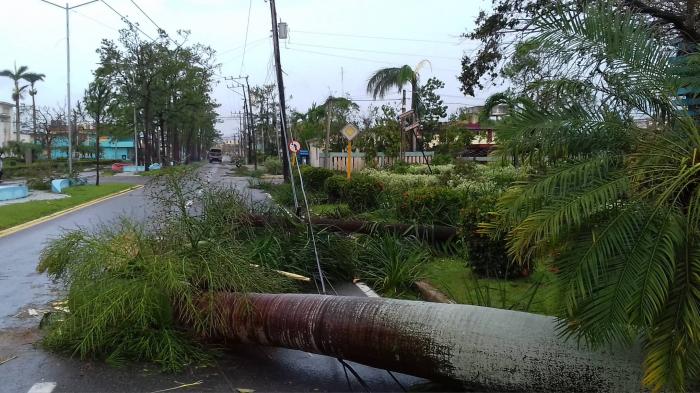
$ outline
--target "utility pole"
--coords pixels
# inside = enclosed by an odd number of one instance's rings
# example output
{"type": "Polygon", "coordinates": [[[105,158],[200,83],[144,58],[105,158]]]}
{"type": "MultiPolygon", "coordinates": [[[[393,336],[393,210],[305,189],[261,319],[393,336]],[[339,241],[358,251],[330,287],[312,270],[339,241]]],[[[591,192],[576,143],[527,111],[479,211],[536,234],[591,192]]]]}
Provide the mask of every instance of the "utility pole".
{"type": "Polygon", "coordinates": [[[137,168],[138,166],[138,148],[139,143],[137,129],[136,107],[134,106],[133,112],[134,130],[134,164],[137,168]]]}
{"type": "MultiPolygon", "coordinates": [[[[252,98],[250,94],[250,89],[248,79],[249,78],[246,74],[245,79],[246,83],[245,88],[248,94],[248,114],[250,117],[250,126],[252,130],[253,154],[254,170],[257,170],[257,147],[256,128],[254,122],[252,110],[252,98]]],[[[245,94],[245,89],[244,92],[245,94]]]]}
{"type": "Polygon", "coordinates": [[[40,0],[43,2],[65,10],[66,20],[66,52],[67,74],[67,110],[68,142],[68,166],[69,172],[72,172],[72,133],[71,114],[72,110],[71,106],[70,67],[70,34],[69,11],[82,6],[97,2],[98,0],[92,0],[70,7],[68,3],[64,7],[46,0],[40,0]]]}
{"type": "Polygon", "coordinates": [[[282,148],[283,154],[283,172],[285,181],[291,181],[289,160],[287,122],[284,86],[281,63],[281,59],[279,45],[279,36],[276,11],[275,0],[270,0],[271,19],[275,62],[281,114],[281,131],[283,138],[282,148]]]}

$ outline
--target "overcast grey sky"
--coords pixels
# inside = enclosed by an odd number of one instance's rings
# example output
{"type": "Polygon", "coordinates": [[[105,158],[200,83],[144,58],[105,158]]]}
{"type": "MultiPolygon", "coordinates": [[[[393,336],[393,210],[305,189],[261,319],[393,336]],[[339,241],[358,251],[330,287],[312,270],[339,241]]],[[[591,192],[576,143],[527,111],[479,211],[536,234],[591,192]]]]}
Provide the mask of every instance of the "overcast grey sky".
{"type": "MultiPolygon", "coordinates": [[[[486,93],[475,98],[462,96],[457,79],[462,53],[474,51],[476,43],[460,40],[459,35],[472,27],[476,14],[491,3],[485,0],[277,0],[278,17],[289,24],[289,39],[282,42],[282,62],[285,73],[286,95],[294,97],[287,103],[293,108],[304,110],[314,102],[321,103],[329,94],[346,95],[359,100],[368,100],[365,90],[367,78],[378,68],[408,64],[413,66],[423,59],[431,60],[432,69],[422,69],[421,80],[436,76],[447,84],[440,93],[452,112],[458,107],[481,103],[486,93]]],[[[251,86],[275,81],[273,63],[269,3],[260,0],[134,0],[158,25],[172,35],[179,29],[192,30],[190,42],[199,42],[217,49],[222,76],[250,75],[251,86]],[[245,46],[246,27],[248,38],[245,46]]],[[[65,11],[38,0],[0,0],[3,17],[0,26],[0,69],[11,68],[14,62],[29,66],[32,71],[46,74],[46,81],[38,84],[38,105],[64,105],[66,88],[65,11]]],[[[95,52],[103,38],[117,39],[119,29],[124,26],[119,17],[101,1],[75,9],[70,15],[71,35],[72,101],[80,99],[99,58],[95,52]]],[[[157,28],[128,0],[105,0],[113,7],[153,37],[157,28]]],[[[214,97],[222,105],[218,111],[223,117],[242,108],[241,97],[227,89],[225,81],[215,87],[214,97]]],[[[0,78],[0,101],[11,101],[11,82],[6,78],[0,78]]],[[[227,120],[218,127],[226,135],[232,134],[239,122],[227,120]]],[[[85,1],[70,0],[71,7],[85,1]]],[[[359,101],[365,109],[370,101],[359,101]]],[[[388,98],[399,98],[398,93],[388,98]]]]}

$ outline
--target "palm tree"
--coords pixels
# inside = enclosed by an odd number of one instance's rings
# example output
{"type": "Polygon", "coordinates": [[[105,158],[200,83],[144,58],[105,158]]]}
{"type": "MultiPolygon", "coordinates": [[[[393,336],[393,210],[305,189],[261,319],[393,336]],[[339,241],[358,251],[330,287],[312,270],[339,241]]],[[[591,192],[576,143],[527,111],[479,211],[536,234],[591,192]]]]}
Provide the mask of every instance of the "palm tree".
{"type": "Polygon", "coordinates": [[[20,80],[24,79],[25,75],[27,74],[28,68],[27,66],[20,66],[18,69],[15,63],[14,67],[14,71],[8,69],[6,70],[0,71],[0,76],[7,77],[13,80],[14,84],[14,88],[12,92],[12,98],[15,102],[16,108],[16,120],[15,118],[16,126],[16,140],[18,144],[20,141],[20,108],[19,103],[22,92],[29,86],[25,85],[20,87],[19,82],[20,80]]]}
{"type": "Polygon", "coordinates": [[[36,82],[44,80],[45,76],[44,74],[34,73],[28,73],[23,76],[23,78],[30,83],[30,88],[28,92],[32,99],[32,123],[33,139],[35,144],[37,139],[36,110],[35,96],[37,92],[35,85],[36,82]]]}
{"type": "Polygon", "coordinates": [[[612,2],[593,2],[584,11],[552,7],[534,20],[536,39],[546,62],[559,72],[537,85],[561,98],[544,105],[521,96],[503,125],[499,126],[499,153],[505,157],[516,156],[534,169],[530,179],[511,188],[498,202],[496,221],[482,225],[483,231],[495,235],[507,234],[509,253],[518,261],[539,258],[555,266],[558,276],[561,302],[562,332],[595,346],[642,341],[645,358],[644,384],[655,390],[681,390],[700,375],[700,181],[700,128],[686,110],[679,110],[678,89],[699,90],[700,54],[693,54],[679,59],[656,30],[636,14],[613,8],[612,2]],[[650,128],[637,127],[631,115],[644,115],[656,124],[650,128]]]}
{"type": "Polygon", "coordinates": [[[367,92],[373,95],[373,99],[382,98],[394,88],[400,93],[405,85],[410,84],[412,90],[411,95],[411,108],[417,117],[419,117],[418,108],[418,101],[420,70],[424,65],[430,65],[429,60],[421,60],[414,69],[408,65],[404,65],[400,67],[390,67],[377,70],[369,79],[367,85],[367,92]]]}

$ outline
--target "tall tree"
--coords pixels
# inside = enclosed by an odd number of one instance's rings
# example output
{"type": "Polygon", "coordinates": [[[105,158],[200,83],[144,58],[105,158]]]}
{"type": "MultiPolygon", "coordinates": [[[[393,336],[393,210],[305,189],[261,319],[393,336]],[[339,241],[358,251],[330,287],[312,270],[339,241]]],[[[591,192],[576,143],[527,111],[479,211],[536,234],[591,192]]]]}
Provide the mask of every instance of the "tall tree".
{"type": "Polygon", "coordinates": [[[28,80],[27,78],[35,79],[37,75],[42,75],[28,72],[28,66],[21,66],[18,68],[15,63],[14,70],[7,69],[0,72],[0,76],[7,77],[13,80],[14,85],[12,93],[12,98],[15,102],[16,120],[15,118],[16,134],[16,142],[20,143],[20,101],[22,93],[29,85],[20,86],[20,80],[28,80]]]}
{"type": "MultiPolygon", "coordinates": [[[[376,71],[370,78],[367,85],[367,92],[372,94],[373,98],[382,98],[389,92],[395,89],[400,93],[405,85],[409,84],[411,87],[411,109],[419,120],[421,116],[418,105],[419,99],[419,88],[420,70],[423,66],[431,64],[426,60],[421,60],[414,69],[407,65],[399,67],[384,68],[376,71]]],[[[415,134],[414,132],[413,143],[414,150],[416,142],[415,134]]]]}
{"type": "Polygon", "coordinates": [[[674,60],[677,51],[664,40],[660,25],[649,26],[649,18],[610,2],[588,3],[583,10],[555,7],[541,13],[531,24],[538,31],[535,38],[544,58],[559,72],[537,83],[544,92],[555,91],[561,98],[547,105],[522,96],[498,130],[500,154],[519,157],[535,170],[530,179],[509,189],[496,206],[498,222],[484,225],[484,231],[499,234],[508,233],[508,252],[519,262],[538,256],[554,264],[560,287],[562,332],[597,347],[615,343],[630,344],[641,337],[645,354],[643,383],[654,390],[680,391],[686,387],[688,380],[697,382],[700,370],[700,187],[697,180],[700,175],[700,130],[688,111],[680,109],[675,96],[680,86],[699,89],[700,53],[674,60]],[[651,128],[638,128],[632,117],[642,115],[654,120],[651,128]]]}
{"type": "Polygon", "coordinates": [[[426,59],[417,64],[414,69],[408,65],[404,65],[400,67],[394,67],[379,69],[369,79],[367,85],[367,92],[371,94],[374,99],[385,97],[390,91],[395,90],[400,93],[405,85],[411,85],[411,109],[417,112],[418,108],[418,102],[420,70],[423,66],[430,64],[426,59]]]}
{"type": "Polygon", "coordinates": [[[36,82],[43,81],[45,77],[45,74],[33,73],[26,74],[23,78],[30,83],[30,88],[28,92],[32,99],[32,129],[33,139],[36,143],[37,135],[37,128],[36,107],[36,103],[35,98],[37,91],[35,86],[36,82]]]}
{"type": "Polygon", "coordinates": [[[437,90],[444,88],[445,83],[437,78],[429,78],[424,85],[420,86],[418,95],[419,101],[418,105],[419,111],[422,115],[420,119],[421,125],[421,131],[423,142],[432,140],[433,136],[438,130],[440,119],[446,118],[447,114],[447,105],[445,105],[437,90]]]}
{"type": "Polygon", "coordinates": [[[94,123],[95,133],[95,147],[96,169],[96,180],[95,185],[99,187],[100,179],[100,162],[101,156],[100,143],[101,131],[104,124],[111,118],[112,112],[112,108],[114,104],[114,96],[112,92],[109,79],[98,75],[89,85],[84,95],[85,110],[92,119],[94,123]]]}
{"type": "Polygon", "coordinates": [[[210,147],[218,136],[215,127],[217,105],[211,96],[214,74],[216,67],[213,49],[198,44],[186,45],[188,32],[180,32],[180,41],[175,41],[162,33],[157,41],[141,41],[137,31],[132,27],[121,31],[119,42],[105,40],[99,50],[100,62],[99,75],[109,76],[121,119],[115,120],[121,124],[129,124],[133,127],[143,128],[144,164],[147,169],[152,162],[167,162],[169,156],[175,161],[181,161],[181,151],[186,153],[185,161],[199,160],[203,152],[210,147]],[[134,109],[139,113],[136,125],[132,122],[134,109]]]}
{"type": "Polygon", "coordinates": [[[585,4],[595,2],[611,2],[616,9],[626,10],[642,16],[647,24],[657,26],[658,32],[670,38],[679,38],[687,44],[681,46],[680,51],[695,51],[697,42],[700,38],[700,2],[693,0],[594,0],[590,1],[570,0],[492,0],[491,12],[481,11],[476,19],[476,28],[463,37],[479,41],[481,45],[475,56],[464,55],[462,59],[462,69],[458,78],[461,83],[461,90],[465,94],[474,96],[476,89],[483,89],[483,78],[493,81],[503,76],[501,67],[504,60],[510,58],[513,41],[518,42],[524,40],[537,31],[533,21],[538,14],[554,8],[567,8],[579,10],[585,4]]]}

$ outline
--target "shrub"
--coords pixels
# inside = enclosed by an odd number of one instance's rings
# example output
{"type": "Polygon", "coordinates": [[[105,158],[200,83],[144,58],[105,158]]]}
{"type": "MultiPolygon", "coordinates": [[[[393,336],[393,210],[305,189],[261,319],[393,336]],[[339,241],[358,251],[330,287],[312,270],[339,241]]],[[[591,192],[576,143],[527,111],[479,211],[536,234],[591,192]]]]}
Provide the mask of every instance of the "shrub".
{"type": "Polygon", "coordinates": [[[329,203],[335,203],[341,200],[343,196],[343,191],[348,182],[346,176],[340,175],[335,175],[326,179],[324,183],[324,189],[327,195],[329,203]]]}
{"type": "Polygon", "coordinates": [[[393,173],[400,174],[405,174],[407,173],[410,166],[409,164],[405,162],[398,159],[394,162],[394,163],[386,167],[386,171],[387,170],[393,173]]]}
{"type": "Polygon", "coordinates": [[[264,164],[263,164],[267,172],[268,173],[274,175],[278,175],[282,173],[282,165],[281,160],[277,157],[274,156],[270,156],[265,159],[264,164]]]}
{"type": "Polygon", "coordinates": [[[491,278],[508,279],[522,276],[522,270],[509,258],[506,246],[506,240],[502,238],[493,239],[478,232],[478,225],[489,220],[489,214],[494,208],[500,193],[495,192],[488,195],[474,196],[465,199],[464,204],[460,212],[460,231],[468,247],[469,257],[469,263],[475,273],[482,277],[491,278]]]}
{"type": "Polygon", "coordinates": [[[360,269],[358,275],[376,289],[389,296],[398,296],[409,290],[416,280],[420,279],[421,265],[428,260],[429,254],[416,239],[405,241],[392,235],[378,238],[368,238],[364,246],[364,251],[359,254],[360,269]]]}
{"type": "Polygon", "coordinates": [[[436,154],[433,159],[431,163],[431,164],[438,165],[452,164],[454,160],[452,156],[445,154],[436,154]]]}
{"type": "Polygon", "coordinates": [[[444,187],[423,187],[406,192],[402,196],[402,201],[399,206],[398,213],[402,217],[419,220],[426,223],[455,224],[459,221],[460,208],[464,199],[460,193],[456,190],[444,187]]]}
{"type": "Polygon", "coordinates": [[[439,180],[437,176],[424,174],[399,174],[371,169],[365,169],[361,171],[361,175],[370,177],[381,183],[385,192],[391,194],[400,195],[407,191],[417,188],[429,186],[439,186],[439,180]]]}
{"type": "Polygon", "coordinates": [[[312,214],[324,217],[335,218],[344,218],[350,216],[352,213],[352,211],[347,204],[322,204],[311,206],[312,214]]]}
{"type": "Polygon", "coordinates": [[[327,179],[337,173],[327,168],[318,167],[304,166],[301,169],[305,189],[313,191],[323,191],[324,184],[327,179]]]}
{"type": "Polygon", "coordinates": [[[377,207],[380,194],[383,188],[382,183],[370,177],[361,175],[352,178],[345,186],[343,192],[343,198],[350,208],[356,211],[369,210],[377,207]]]}

